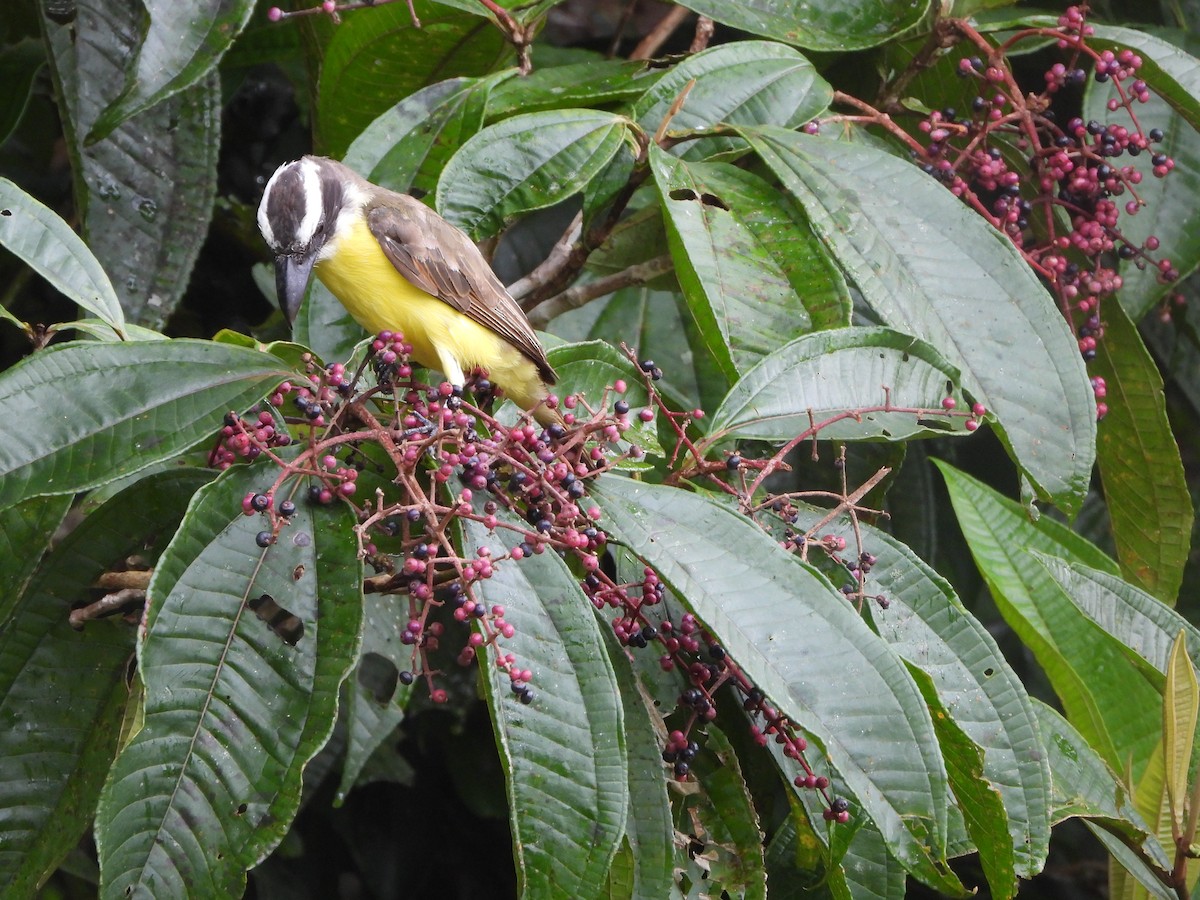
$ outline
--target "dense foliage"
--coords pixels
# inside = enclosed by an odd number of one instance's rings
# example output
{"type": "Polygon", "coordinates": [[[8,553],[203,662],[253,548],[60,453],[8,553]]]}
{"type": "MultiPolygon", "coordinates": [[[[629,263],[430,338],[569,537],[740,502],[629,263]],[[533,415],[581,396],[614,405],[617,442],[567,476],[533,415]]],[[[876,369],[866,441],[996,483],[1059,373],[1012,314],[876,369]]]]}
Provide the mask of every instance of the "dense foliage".
{"type": "Polygon", "coordinates": [[[1119,6],[1036,12],[998,2],[693,0],[680,4],[420,0],[272,8],[249,0],[22,0],[0,24],[8,97],[0,103],[0,326],[0,714],[0,891],[4,896],[201,897],[901,897],[910,892],[1008,897],[1062,856],[1106,852],[1111,896],[1190,897],[1200,792],[1194,773],[1200,633],[1174,605],[1188,596],[1200,358],[1190,276],[1200,262],[1200,71],[1196,3],[1164,4],[1163,20],[1133,27],[1119,6]],[[288,335],[253,212],[274,166],[311,149],[342,160],[374,182],[418,196],[482,245],[549,348],[565,423],[540,427],[475,377],[463,392],[409,363],[403,334],[366,335],[317,282],[288,335]]]}

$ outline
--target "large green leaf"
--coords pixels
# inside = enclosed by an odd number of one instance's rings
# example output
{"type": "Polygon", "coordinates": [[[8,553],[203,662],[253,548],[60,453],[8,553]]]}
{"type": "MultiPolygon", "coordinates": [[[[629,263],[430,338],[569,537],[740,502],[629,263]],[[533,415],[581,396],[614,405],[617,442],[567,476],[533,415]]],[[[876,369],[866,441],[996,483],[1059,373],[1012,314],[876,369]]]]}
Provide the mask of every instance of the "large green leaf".
{"type": "MultiPolygon", "coordinates": [[[[1160,676],[1166,673],[1172,644],[1182,630],[1187,640],[1189,656],[1200,658],[1200,630],[1178,613],[1149,594],[1115,575],[1077,562],[1040,554],[1037,558],[1068,596],[1090,619],[1143,660],[1160,676]]],[[[1158,679],[1157,687],[1161,688],[1162,680],[1158,679]]]]}
{"type": "Polygon", "coordinates": [[[635,150],[629,120],[616,114],[590,110],[556,110],[512,117],[489,127],[469,139],[444,167],[437,194],[437,210],[477,240],[497,234],[520,214],[552,206],[584,191],[589,182],[622,153],[631,164],[635,150]]]}
{"type": "Polygon", "coordinates": [[[92,127],[89,143],[104,138],[123,122],[186,88],[198,83],[211,72],[247,23],[256,5],[252,0],[141,0],[150,19],[127,71],[124,87],[121,92],[100,115],[92,127]]]}
{"type": "Polygon", "coordinates": [[[129,321],[161,330],[181,299],[210,223],[217,184],[216,165],[220,142],[220,84],[215,72],[204,76],[193,85],[119,125],[103,140],[86,146],[84,140],[103,109],[116,98],[124,81],[125,68],[140,43],[144,9],[140,0],[80,0],[74,20],[64,25],[44,17],[56,90],[66,134],[66,147],[74,164],[76,206],[81,215],[85,240],[111,279],[129,321]]]}
{"type": "Polygon", "coordinates": [[[356,784],[372,754],[392,735],[403,719],[412,688],[398,681],[399,672],[411,668],[412,647],[402,644],[397,624],[408,619],[407,598],[392,594],[369,593],[363,597],[363,641],[360,660],[353,679],[346,686],[347,701],[344,712],[347,721],[346,748],[337,794],[337,802],[341,803],[356,784]]]}
{"type": "Polygon", "coordinates": [[[960,374],[927,343],[885,328],[873,327],[818,332],[795,339],[759,361],[736,383],[713,416],[710,431],[729,431],[738,437],[784,442],[819,426],[818,438],[832,440],[903,439],[926,434],[964,433],[965,418],[940,416],[944,398],[953,398],[960,409],[966,405],[957,386],[960,374]],[[920,417],[914,408],[933,411],[920,417]],[[889,405],[909,411],[889,411],[889,405]]]}
{"type": "Polygon", "coordinates": [[[0,450],[0,508],[36,495],[69,493],[107,483],[179,453],[219,429],[222,416],[231,409],[242,411],[289,374],[277,358],[260,352],[202,341],[179,340],[101,344],[92,342],[62,344],[36,354],[0,375],[0,418],[24,424],[11,432],[0,450]],[[30,410],[43,410],[45,415],[31,416],[30,410]]]}
{"type": "Polygon", "coordinates": [[[668,240],[677,275],[693,317],[715,359],[730,358],[735,369],[743,371],[791,339],[814,330],[848,325],[850,316],[850,297],[844,281],[793,202],[756,176],[726,163],[685,162],[652,146],[650,160],[666,217],[668,240]]]}
{"type": "Polygon", "coordinates": [[[1036,551],[1089,565],[1116,575],[1116,565],[1089,543],[1046,515],[1033,523],[1021,506],[944,463],[938,462],[959,522],[976,563],[1002,615],[1037,658],[1063,704],[1068,718],[1115,771],[1123,771],[1130,760],[1136,778],[1142,772],[1161,732],[1161,698],[1157,690],[1127,657],[1119,642],[1088,620],[1062,591],[1030,551],[1036,551]]]}
{"type": "Polygon", "coordinates": [[[1008,239],[990,227],[937,182],[915,170],[911,164],[872,147],[833,141],[774,128],[740,129],[790,193],[801,202],[819,236],[884,324],[929,342],[962,372],[962,387],[997,416],[994,426],[1016,461],[1041,494],[1069,512],[1077,510],[1088,487],[1094,455],[1095,401],[1073,336],[1051,298],[1008,239]],[[1036,383],[1026,376],[1037,371],[1036,383]]]}
{"type": "MultiPolygon", "coordinates": [[[[1154,97],[1149,103],[1135,106],[1138,125],[1145,134],[1156,128],[1164,133],[1164,141],[1151,145],[1151,152],[1168,154],[1176,166],[1166,178],[1153,177],[1148,154],[1130,161],[1144,176],[1135,193],[1146,204],[1133,216],[1123,215],[1119,224],[1121,235],[1135,246],[1140,246],[1152,235],[1160,240],[1161,248],[1153,257],[1167,256],[1183,278],[1192,273],[1200,264],[1200,217],[1193,199],[1200,190],[1200,132],[1160,97],[1154,97]]],[[[1116,297],[1133,320],[1138,321],[1169,292],[1177,289],[1178,285],[1160,283],[1159,270],[1152,264],[1140,267],[1131,261],[1121,265],[1123,284],[1116,297]]],[[[1082,113],[1083,118],[1128,123],[1128,114],[1123,111],[1113,114],[1106,109],[1108,99],[1117,95],[1110,83],[1100,84],[1089,82],[1082,113]]],[[[1200,39],[1187,31],[1159,32],[1174,45],[1195,53],[1200,52],[1200,39]]],[[[1190,79],[1192,90],[1200,90],[1200,71],[1190,79]]],[[[1160,88],[1159,81],[1151,80],[1149,84],[1155,90],[1160,88]]]]}
{"type": "MultiPolygon", "coordinates": [[[[104,896],[241,896],[246,870],[263,859],[285,834],[299,805],[302,769],[330,736],[336,715],[339,686],[357,657],[362,607],[354,512],[342,503],[327,507],[301,504],[270,547],[258,548],[255,536],[266,520],[240,512],[245,493],[266,488],[278,471],[272,463],[234,467],[198,493],[153,576],[139,662],[146,693],[144,726],[118,757],[106,783],[97,814],[96,831],[104,896]],[[288,640],[253,610],[266,599],[300,619],[301,629],[288,640]]],[[[276,502],[304,489],[303,479],[291,482],[276,502]]]]}
{"type": "MultiPolygon", "coordinates": [[[[904,660],[928,674],[945,713],[983,753],[982,777],[1003,802],[1003,814],[1017,873],[1028,878],[1041,871],[1047,858],[1050,829],[1047,813],[1051,774],[1041,757],[1036,718],[1022,682],[1006,661],[987,628],[967,611],[946,580],[889,533],[861,522],[857,526],[865,551],[875,557],[865,586],[869,593],[881,593],[889,603],[887,609],[872,610],[872,619],[879,634],[904,660]]],[[[827,516],[824,509],[800,504],[795,529],[806,533],[827,516]]],[[[854,546],[855,528],[844,516],[822,526],[821,534],[838,535],[854,546]]]]}
{"type": "Polygon", "coordinates": [[[489,121],[520,113],[530,113],[543,110],[579,107],[599,107],[642,96],[665,72],[645,60],[597,59],[580,63],[537,68],[526,76],[511,79],[498,86],[488,99],[486,112],[489,121]]]}
{"type": "Polygon", "coordinates": [[[1121,304],[1111,303],[1104,307],[1105,334],[1098,344],[1092,374],[1105,378],[1109,412],[1098,428],[1097,457],[1117,555],[1125,578],[1172,605],[1179,591],[1189,553],[1194,514],[1179,450],[1167,416],[1162,380],[1157,367],[1121,304]]]}
{"type": "MultiPolygon", "coordinates": [[[[686,100],[669,121],[668,132],[684,132],[721,124],[799,126],[825,110],[832,100],[832,88],[801,53],[781,44],[761,41],[740,41],[720,45],[685,58],[654,84],[631,107],[631,116],[650,133],[655,133],[686,89],[686,100]]],[[[722,137],[683,143],[672,150],[687,159],[701,159],[723,151],[746,146],[741,140],[722,137]]]]}
{"type": "Polygon", "coordinates": [[[320,150],[338,158],[369,123],[395,103],[397,97],[405,97],[428,85],[455,76],[477,76],[498,68],[512,53],[500,32],[486,20],[429,0],[413,0],[422,28],[414,27],[407,4],[392,4],[349,14],[333,33],[322,60],[318,89],[316,129],[320,150]]]}
{"type": "Polygon", "coordinates": [[[820,745],[821,751],[882,833],[891,851],[913,875],[955,891],[955,879],[943,868],[948,784],[927,708],[903,664],[825,580],[749,522],[719,504],[683,490],[604,476],[591,488],[611,538],[625,546],[658,571],[669,586],[714,635],[752,681],[820,745]]]}
{"type": "Polygon", "coordinates": [[[0,178],[0,243],[29,265],[72,301],[91,312],[118,332],[124,327],[124,317],[120,302],[106,273],[87,246],[59,216],[7,179],[0,178]]]}
{"type": "MultiPolygon", "coordinates": [[[[517,628],[514,636],[480,654],[480,665],[485,668],[484,685],[507,781],[515,857],[522,896],[571,900],[597,896],[620,843],[629,807],[629,776],[621,702],[615,677],[593,610],[570,571],[556,554],[546,553],[496,566],[495,574],[475,588],[488,606],[503,605],[505,619],[517,628]],[[507,676],[495,666],[496,653],[515,653],[519,666],[532,670],[534,699],[528,706],[517,701],[507,676]]],[[[470,553],[487,546],[497,558],[523,539],[507,529],[491,534],[474,522],[464,528],[470,553]]]]}
{"type": "Polygon", "coordinates": [[[792,0],[686,0],[683,5],[731,27],[811,49],[840,52],[879,45],[913,27],[922,19],[929,4],[923,0],[836,0],[819,3],[797,3],[792,0]]]}
{"type": "Polygon", "coordinates": [[[513,77],[511,70],[482,78],[452,78],[424,87],[381,114],[357,136],[346,152],[343,162],[373,182],[390,189],[422,196],[434,194],[444,164],[462,144],[482,128],[484,120],[484,108],[493,85],[513,77]]]}
{"type": "Polygon", "coordinates": [[[59,497],[35,497],[13,506],[0,510],[0,621],[5,620],[21,596],[30,577],[37,568],[55,533],[71,505],[72,496],[67,495],[59,497]]]}
{"type": "Polygon", "coordinates": [[[1040,701],[1032,700],[1045,743],[1047,760],[1054,776],[1050,813],[1055,824],[1071,817],[1081,817],[1121,837],[1131,845],[1141,847],[1147,855],[1165,870],[1171,868],[1166,854],[1152,831],[1132,805],[1126,787],[1105,764],[1079,732],[1057,712],[1040,701]]]}
{"type": "Polygon", "coordinates": [[[656,898],[669,896],[673,880],[674,840],[671,805],[668,797],[667,778],[655,725],[662,714],[648,703],[624,649],[620,647],[611,629],[601,622],[607,654],[611,661],[620,695],[627,748],[629,787],[629,806],[624,829],[631,856],[631,898],[656,898]]]}
{"type": "MultiPolygon", "coordinates": [[[[102,572],[135,554],[152,564],[184,513],[189,497],[214,474],[194,469],[154,474],[132,485],[85,518],[52,552],[26,589],[10,598],[15,605],[0,629],[0,777],[6,813],[0,820],[0,894],[17,897],[35,896],[37,887],[55,869],[91,824],[104,776],[117,749],[119,728],[128,693],[126,680],[136,627],[118,618],[89,622],[81,632],[70,626],[69,612],[100,597],[91,585],[102,572]]],[[[64,499],[32,502],[61,510],[64,499]]],[[[29,546],[21,551],[36,561],[38,555],[29,546]]]]}

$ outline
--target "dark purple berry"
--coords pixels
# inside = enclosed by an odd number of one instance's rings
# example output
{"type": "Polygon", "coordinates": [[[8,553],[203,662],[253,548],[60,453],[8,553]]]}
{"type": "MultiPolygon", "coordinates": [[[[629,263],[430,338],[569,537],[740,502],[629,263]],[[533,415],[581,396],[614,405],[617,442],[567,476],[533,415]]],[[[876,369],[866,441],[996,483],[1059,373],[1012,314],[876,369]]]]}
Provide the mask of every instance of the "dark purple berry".
{"type": "Polygon", "coordinates": [[[269,531],[261,531],[256,536],[256,544],[261,548],[265,548],[274,543],[274,535],[269,531]]]}
{"type": "Polygon", "coordinates": [[[290,518],[296,512],[296,506],[291,500],[286,500],[281,502],[278,508],[279,514],[285,518],[290,518]]]}
{"type": "Polygon", "coordinates": [[[628,413],[630,409],[630,406],[628,402],[624,400],[618,400],[614,406],[614,410],[617,415],[624,415],[628,413]]]}
{"type": "Polygon", "coordinates": [[[251,498],[250,504],[254,510],[261,512],[269,508],[271,504],[270,498],[266,494],[258,493],[251,498]]]}

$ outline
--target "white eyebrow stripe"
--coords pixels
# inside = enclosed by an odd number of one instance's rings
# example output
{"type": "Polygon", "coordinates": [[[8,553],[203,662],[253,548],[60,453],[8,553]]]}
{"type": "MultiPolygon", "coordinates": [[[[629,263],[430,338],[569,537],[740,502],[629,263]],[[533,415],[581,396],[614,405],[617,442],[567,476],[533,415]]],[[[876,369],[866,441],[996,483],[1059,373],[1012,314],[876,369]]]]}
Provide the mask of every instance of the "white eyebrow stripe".
{"type": "Polygon", "coordinates": [[[270,248],[275,248],[277,244],[267,213],[268,200],[276,183],[280,176],[289,166],[285,165],[277,168],[268,181],[264,190],[257,214],[257,222],[261,233],[270,248]]]}
{"type": "Polygon", "coordinates": [[[323,200],[319,166],[313,161],[307,158],[300,161],[299,166],[303,184],[305,212],[297,230],[297,241],[305,247],[311,242],[323,212],[323,200]]]}

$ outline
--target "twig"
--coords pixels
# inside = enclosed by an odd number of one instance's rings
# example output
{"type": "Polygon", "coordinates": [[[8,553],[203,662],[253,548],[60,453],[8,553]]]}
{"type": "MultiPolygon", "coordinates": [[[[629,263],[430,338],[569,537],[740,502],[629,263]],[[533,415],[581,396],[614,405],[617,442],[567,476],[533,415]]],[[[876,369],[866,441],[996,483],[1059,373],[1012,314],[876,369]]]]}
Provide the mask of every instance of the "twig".
{"type": "Polygon", "coordinates": [[[675,31],[692,12],[684,6],[675,6],[667,13],[651,31],[639,42],[630,55],[631,60],[651,59],[675,31]]]}
{"type": "Polygon", "coordinates": [[[542,328],[554,318],[567,311],[581,307],[592,300],[628,286],[644,283],[672,270],[673,263],[669,255],[665,254],[658,257],[584,284],[577,284],[542,302],[528,313],[529,320],[535,328],[542,328]]]}
{"type": "Polygon", "coordinates": [[[713,20],[706,16],[701,15],[698,18],[694,35],[693,40],[688,52],[693,54],[699,52],[707,47],[712,37],[715,27],[713,20]]]}
{"type": "Polygon", "coordinates": [[[554,279],[568,261],[575,246],[582,234],[582,212],[576,215],[544,260],[526,275],[508,287],[508,291],[513,298],[519,301],[554,279]]]}
{"type": "Polygon", "coordinates": [[[117,572],[105,572],[100,575],[93,584],[94,587],[110,591],[126,589],[147,590],[154,570],[128,570],[117,572]]]}
{"type": "Polygon", "coordinates": [[[128,605],[135,603],[144,603],[146,598],[145,590],[126,588],[106,595],[100,599],[84,607],[70,611],[68,622],[74,630],[82,630],[86,622],[98,618],[111,614],[128,605]]]}

